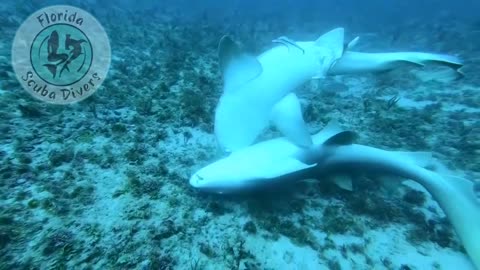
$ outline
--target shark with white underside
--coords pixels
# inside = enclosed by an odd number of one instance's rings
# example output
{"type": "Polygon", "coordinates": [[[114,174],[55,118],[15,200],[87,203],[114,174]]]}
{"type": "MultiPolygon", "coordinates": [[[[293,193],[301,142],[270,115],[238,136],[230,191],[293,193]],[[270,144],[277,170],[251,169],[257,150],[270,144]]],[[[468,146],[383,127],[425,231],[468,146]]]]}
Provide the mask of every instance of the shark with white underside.
{"type": "Polygon", "coordinates": [[[215,114],[215,133],[220,145],[228,151],[235,151],[252,144],[261,132],[272,122],[280,132],[295,144],[302,147],[308,147],[312,143],[305,123],[303,119],[298,99],[294,91],[304,83],[312,79],[320,79],[326,76],[380,72],[387,71],[406,66],[422,67],[427,64],[435,63],[451,67],[461,76],[462,63],[457,57],[447,55],[417,52],[369,53],[351,51],[358,42],[358,37],[345,45],[343,28],[336,28],[321,36],[316,41],[294,41],[286,37],[281,37],[272,41],[278,45],[256,57],[245,52],[228,36],[222,38],[219,45],[219,58],[224,80],[223,93],[217,106],[215,114]]]}
{"type": "MultiPolygon", "coordinates": [[[[306,179],[331,179],[341,187],[352,190],[351,175],[369,173],[399,177],[403,179],[410,179],[417,182],[425,188],[438,203],[450,221],[475,266],[480,270],[480,183],[457,177],[446,176],[424,168],[435,163],[430,154],[422,152],[395,152],[353,143],[356,134],[351,131],[344,131],[335,123],[330,123],[328,126],[312,137],[312,146],[307,148],[299,147],[285,138],[278,138],[258,143],[235,152],[224,158],[210,164],[192,175],[190,179],[190,185],[201,191],[219,193],[235,193],[296,182],[306,179]]],[[[389,178],[381,177],[381,181],[399,181],[389,178]]]]}

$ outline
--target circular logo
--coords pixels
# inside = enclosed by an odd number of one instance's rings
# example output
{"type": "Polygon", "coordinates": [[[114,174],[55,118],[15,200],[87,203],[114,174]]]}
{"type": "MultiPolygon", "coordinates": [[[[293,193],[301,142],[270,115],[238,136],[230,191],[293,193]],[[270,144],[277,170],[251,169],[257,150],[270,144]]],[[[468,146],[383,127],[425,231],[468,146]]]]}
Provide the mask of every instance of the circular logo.
{"type": "Polygon", "coordinates": [[[70,6],[50,6],[34,13],[21,25],[16,34],[12,48],[12,64],[19,81],[26,91],[38,99],[51,103],[60,104],[68,104],[80,101],[92,95],[106,77],[110,64],[111,56],[109,40],[105,31],[98,21],[89,13],[81,9],[70,6]]]}

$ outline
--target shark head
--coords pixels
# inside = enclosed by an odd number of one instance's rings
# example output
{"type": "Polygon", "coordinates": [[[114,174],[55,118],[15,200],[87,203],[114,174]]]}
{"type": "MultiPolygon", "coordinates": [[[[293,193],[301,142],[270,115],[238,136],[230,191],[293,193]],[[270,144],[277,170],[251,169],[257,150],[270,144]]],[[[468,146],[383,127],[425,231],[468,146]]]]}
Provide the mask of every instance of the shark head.
{"type": "Polygon", "coordinates": [[[228,156],[210,164],[193,174],[190,180],[190,185],[201,191],[217,193],[230,193],[260,188],[271,185],[275,185],[282,182],[298,179],[298,174],[308,174],[313,168],[317,166],[317,160],[322,160],[323,155],[327,152],[324,147],[341,144],[350,144],[356,135],[350,131],[344,131],[339,128],[335,122],[332,122],[323,129],[312,138],[316,143],[310,147],[299,147],[286,138],[278,138],[258,143],[234,152],[228,156]]]}
{"type": "Polygon", "coordinates": [[[191,176],[189,181],[190,185],[198,190],[206,192],[217,193],[225,193],[231,190],[234,190],[242,187],[244,182],[246,183],[251,179],[235,168],[230,165],[231,161],[227,158],[213,163],[201,169],[195,173],[191,176]],[[229,169],[233,169],[233,171],[228,171],[229,169]]]}
{"type": "Polygon", "coordinates": [[[314,164],[306,164],[296,159],[296,155],[301,149],[283,138],[279,138],[256,144],[235,152],[224,158],[218,160],[201,169],[192,175],[190,179],[190,185],[201,191],[217,193],[229,193],[254,189],[268,185],[280,177],[309,168],[314,166],[314,164]]]}

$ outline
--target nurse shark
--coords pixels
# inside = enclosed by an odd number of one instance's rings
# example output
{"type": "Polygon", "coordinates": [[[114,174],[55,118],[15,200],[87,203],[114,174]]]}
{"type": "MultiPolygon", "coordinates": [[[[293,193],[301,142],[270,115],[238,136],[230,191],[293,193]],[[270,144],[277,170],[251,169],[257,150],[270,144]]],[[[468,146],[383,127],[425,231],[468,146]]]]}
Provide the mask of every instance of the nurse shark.
{"type": "MultiPolygon", "coordinates": [[[[201,169],[190,177],[190,185],[201,191],[219,193],[234,193],[290,183],[313,178],[321,180],[331,179],[341,187],[351,190],[352,184],[349,177],[358,174],[370,173],[394,176],[415,181],[424,187],[438,203],[450,221],[475,266],[480,270],[480,183],[457,177],[448,176],[423,168],[435,164],[429,153],[419,152],[395,152],[353,143],[355,136],[354,132],[341,130],[336,123],[331,123],[312,138],[312,146],[307,148],[299,147],[285,138],[278,138],[258,143],[235,152],[201,169]]],[[[386,178],[379,178],[383,181],[398,181],[386,178]]]]}
{"type": "Polygon", "coordinates": [[[219,43],[219,51],[220,67],[223,73],[223,92],[215,112],[215,133],[220,145],[228,151],[235,151],[252,144],[260,133],[272,122],[278,128],[281,133],[298,146],[307,147],[312,143],[306,126],[304,122],[298,100],[294,92],[302,84],[312,79],[319,79],[329,76],[347,74],[355,74],[387,71],[408,65],[418,67],[431,63],[445,65],[454,69],[461,78],[462,74],[460,69],[464,64],[456,57],[447,55],[417,52],[372,53],[355,52],[351,50],[358,42],[358,37],[345,45],[343,28],[336,28],[321,36],[316,41],[294,41],[286,37],[281,37],[272,41],[277,45],[258,56],[254,56],[245,52],[228,36],[224,36],[219,43]]]}

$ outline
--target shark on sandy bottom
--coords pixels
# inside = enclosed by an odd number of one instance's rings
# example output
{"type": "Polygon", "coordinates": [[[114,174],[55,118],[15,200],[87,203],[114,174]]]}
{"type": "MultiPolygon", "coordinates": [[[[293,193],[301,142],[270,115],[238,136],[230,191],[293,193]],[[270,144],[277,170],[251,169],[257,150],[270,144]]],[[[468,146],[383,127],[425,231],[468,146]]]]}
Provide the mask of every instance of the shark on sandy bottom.
{"type": "Polygon", "coordinates": [[[220,67],[223,73],[224,86],[223,93],[215,110],[215,133],[220,146],[229,151],[235,151],[252,144],[261,132],[272,122],[282,134],[298,146],[307,147],[312,144],[294,90],[311,79],[320,79],[326,76],[380,72],[387,71],[405,66],[411,66],[420,67],[430,63],[436,63],[453,68],[459,75],[463,75],[460,70],[463,64],[458,58],[448,55],[416,52],[370,53],[357,52],[350,50],[358,43],[359,37],[354,39],[345,45],[343,28],[336,28],[324,34],[314,41],[295,41],[283,36],[274,40],[275,46],[256,57],[245,52],[230,38],[226,36],[221,39],[219,46],[220,67]]]}
{"type": "MultiPolygon", "coordinates": [[[[356,133],[342,130],[336,123],[331,122],[324,129],[312,137],[312,146],[307,148],[298,147],[287,139],[283,137],[258,143],[235,152],[226,157],[208,165],[192,175],[190,179],[190,185],[201,191],[225,194],[256,190],[283,185],[307,179],[331,179],[339,186],[346,189],[352,190],[351,176],[368,173],[392,176],[415,181],[424,187],[438,203],[450,221],[475,266],[480,270],[480,183],[442,173],[435,172],[424,167],[438,164],[429,153],[421,152],[395,152],[353,143],[356,133]]],[[[381,181],[397,181],[390,178],[381,178],[381,181]]]]}

